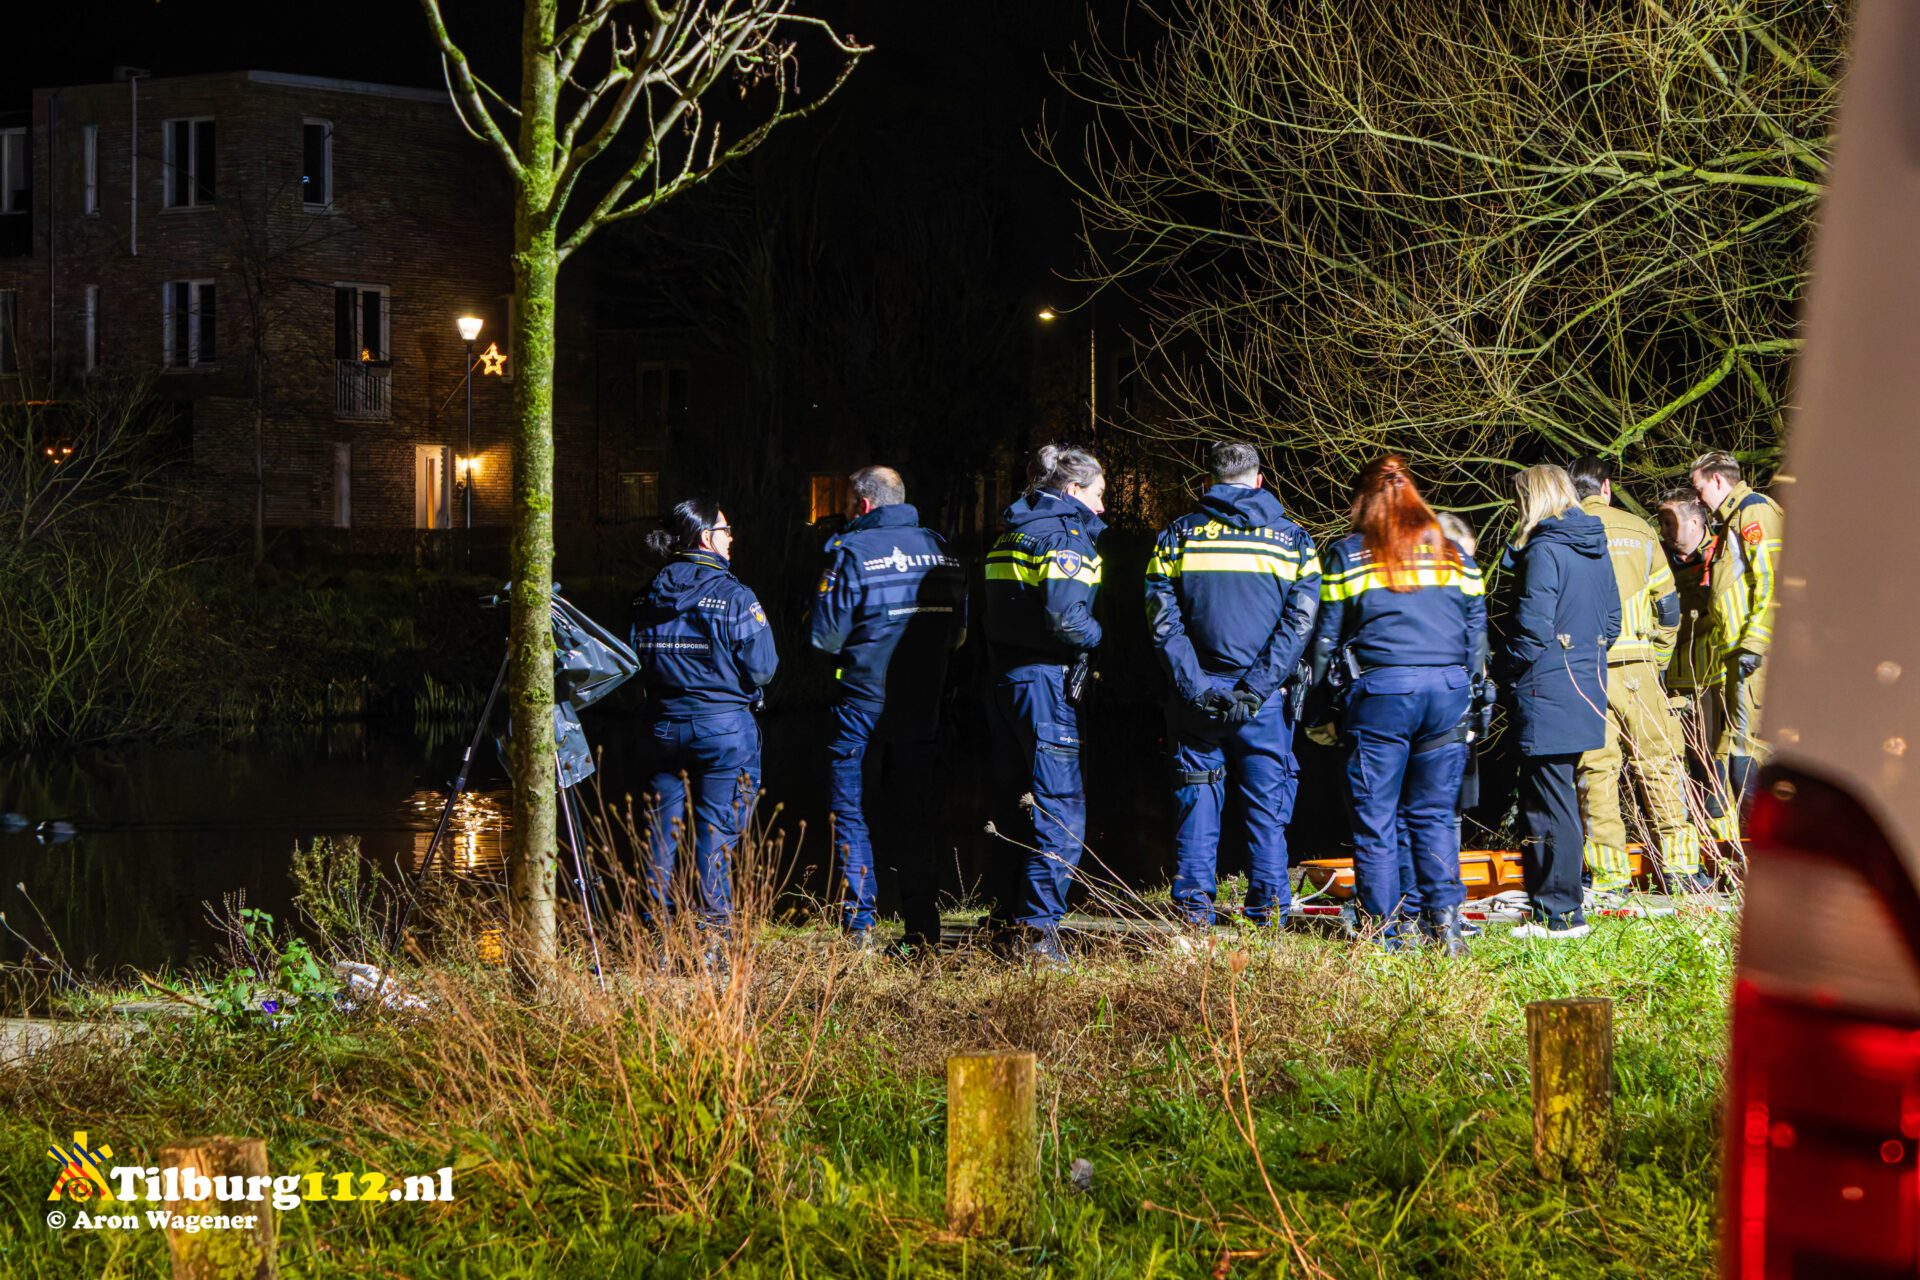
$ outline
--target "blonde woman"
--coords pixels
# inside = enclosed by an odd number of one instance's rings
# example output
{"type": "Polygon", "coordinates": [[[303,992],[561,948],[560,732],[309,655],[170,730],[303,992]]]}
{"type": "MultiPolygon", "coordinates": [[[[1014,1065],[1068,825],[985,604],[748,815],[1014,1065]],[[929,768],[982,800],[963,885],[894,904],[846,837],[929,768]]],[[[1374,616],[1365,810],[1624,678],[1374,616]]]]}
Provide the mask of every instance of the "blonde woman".
{"type": "Polygon", "coordinates": [[[1531,905],[1531,920],[1515,929],[1515,936],[1560,940],[1586,936],[1581,878],[1583,847],[1576,774],[1581,755],[1605,742],[1605,654],[1620,630],[1621,619],[1604,524],[1580,509],[1569,474],[1560,466],[1543,465],[1526,468],[1515,478],[1520,521],[1508,559],[1516,578],[1515,604],[1493,672],[1510,697],[1521,755],[1520,786],[1523,880],[1531,905]]]}

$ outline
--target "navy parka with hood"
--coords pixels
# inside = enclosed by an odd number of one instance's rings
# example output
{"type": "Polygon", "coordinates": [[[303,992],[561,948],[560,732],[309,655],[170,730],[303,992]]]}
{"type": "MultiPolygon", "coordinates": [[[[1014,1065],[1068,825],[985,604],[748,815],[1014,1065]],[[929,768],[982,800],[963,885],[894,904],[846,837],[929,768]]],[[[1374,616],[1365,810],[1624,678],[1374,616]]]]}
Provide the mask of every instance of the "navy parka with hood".
{"type": "Polygon", "coordinates": [[[1621,631],[1621,616],[1604,523],[1585,511],[1573,510],[1539,522],[1523,547],[1508,551],[1508,563],[1517,576],[1514,603],[1494,666],[1495,678],[1511,695],[1521,753],[1532,756],[1561,755],[1583,752],[1604,745],[1605,667],[1608,648],[1621,631]]]}
{"type": "Polygon", "coordinates": [[[1168,711],[1177,829],[1173,902],[1190,923],[1213,923],[1219,837],[1229,778],[1239,795],[1247,830],[1250,870],[1245,912],[1255,923],[1283,920],[1290,905],[1285,828],[1292,815],[1298,775],[1286,705],[1274,695],[1293,672],[1309,641],[1319,604],[1320,566],[1310,535],[1288,518],[1279,499],[1264,487],[1218,484],[1205,491],[1197,510],[1173,522],[1159,536],[1146,576],[1146,611],[1151,635],[1175,692],[1168,711]],[[1243,701],[1230,724],[1217,710],[1235,693],[1243,701]],[[1198,704],[1208,694],[1216,695],[1213,715],[1198,704]]]}

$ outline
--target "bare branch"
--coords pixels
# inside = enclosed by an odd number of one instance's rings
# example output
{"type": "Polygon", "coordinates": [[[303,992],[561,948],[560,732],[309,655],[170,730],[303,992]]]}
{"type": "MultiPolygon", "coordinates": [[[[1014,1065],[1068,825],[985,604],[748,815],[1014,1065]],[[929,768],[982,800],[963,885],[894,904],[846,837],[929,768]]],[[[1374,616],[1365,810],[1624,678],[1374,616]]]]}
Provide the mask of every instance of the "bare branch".
{"type": "Polygon", "coordinates": [[[442,55],[443,74],[447,81],[449,98],[462,125],[470,135],[493,148],[512,174],[518,175],[522,168],[515,149],[488,111],[464,53],[451,37],[441,12],[439,0],[420,0],[430,28],[442,55]]]}

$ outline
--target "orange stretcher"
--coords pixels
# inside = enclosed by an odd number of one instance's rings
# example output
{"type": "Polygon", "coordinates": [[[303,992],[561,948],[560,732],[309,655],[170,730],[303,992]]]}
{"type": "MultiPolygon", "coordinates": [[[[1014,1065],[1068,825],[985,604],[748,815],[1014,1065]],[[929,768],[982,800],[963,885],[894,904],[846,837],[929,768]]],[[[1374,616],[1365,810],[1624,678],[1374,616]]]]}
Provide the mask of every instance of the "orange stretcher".
{"type": "MultiPolygon", "coordinates": [[[[1520,853],[1510,850],[1463,850],[1460,856],[1461,876],[1470,900],[1490,897],[1503,892],[1523,889],[1520,853]]],[[[1336,901],[1351,899],[1355,894],[1352,858],[1311,859],[1298,865],[1303,871],[1304,886],[1336,901]]],[[[1650,876],[1651,869],[1642,846],[1632,845],[1628,849],[1634,881],[1639,882],[1650,876]]]]}

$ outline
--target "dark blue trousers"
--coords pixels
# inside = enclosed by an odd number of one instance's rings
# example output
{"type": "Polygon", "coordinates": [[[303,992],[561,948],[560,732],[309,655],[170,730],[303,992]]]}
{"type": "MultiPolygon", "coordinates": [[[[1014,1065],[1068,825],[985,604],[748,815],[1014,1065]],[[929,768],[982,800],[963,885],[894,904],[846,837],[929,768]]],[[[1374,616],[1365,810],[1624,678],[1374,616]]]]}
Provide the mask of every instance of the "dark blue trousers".
{"type": "MultiPolygon", "coordinates": [[[[1282,697],[1270,697],[1253,719],[1236,727],[1210,721],[1186,703],[1175,703],[1169,716],[1175,788],[1177,863],[1172,896],[1176,910],[1190,923],[1206,926],[1214,921],[1218,848],[1229,783],[1239,796],[1246,821],[1250,868],[1245,914],[1256,923],[1283,920],[1291,902],[1286,834],[1297,792],[1298,768],[1282,697]]],[[[1236,682],[1232,676],[1208,676],[1212,688],[1230,693],[1236,682]]]]}
{"type": "Polygon", "coordinates": [[[841,863],[845,892],[841,921],[849,930],[866,931],[875,925],[877,898],[874,826],[880,829],[888,870],[900,896],[907,942],[923,944],[938,942],[936,834],[940,827],[936,771],[938,748],[934,725],[915,725],[895,729],[883,723],[881,702],[843,696],[833,707],[834,729],[829,745],[829,803],[834,822],[834,844],[841,863]],[[877,784],[870,799],[867,781],[877,784]]]}
{"type": "Polygon", "coordinates": [[[674,873],[680,849],[689,847],[694,855],[699,898],[696,909],[703,923],[723,925],[731,916],[730,861],[753,810],[759,785],[761,744],[758,727],[749,711],[743,709],[684,719],[656,719],[648,727],[649,854],[646,875],[646,915],[651,923],[687,905],[673,901],[674,873]]]}
{"type": "Polygon", "coordinates": [[[1422,906],[1439,910],[1463,903],[1466,893],[1460,878],[1456,806],[1468,745],[1458,742],[1417,752],[1415,746],[1456,728],[1469,707],[1470,692],[1467,671],[1462,667],[1377,667],[1362,674],[1352,688],[1341,730],[1349,745],[1346,770],[1355,841],[1355,874],[1362,909],[1370,916],[1389,922],[1403,909],[1403,892],[1417,886],[1422,906]],[[1398,832],[1403,822],[1415,884],[1403,887],[1398,832]]]}
{"type": "MultiPolygon", "coordinates": [[[[1030,840],[1033,850],[1024,856],[1024,883],[1013,889],[1015,922],[1051,931],[1065,914],[1068,889],[1082,852],[1086,826],[1086,807],[1080,760],[1080,718],[1078,708],[1068,703],[1065,693],[1066,667],[1054,664],[1030,664],[1004,669],[994,677],[992,714],[995,760],[1003,796],[1024,792],[1032,797],[1030,840]]],[[[1018,823],[1007,833],[1017,839],[1029,833],[1018,823]]]]}

